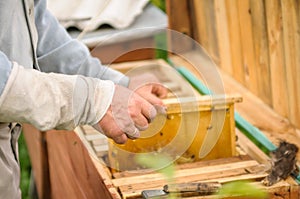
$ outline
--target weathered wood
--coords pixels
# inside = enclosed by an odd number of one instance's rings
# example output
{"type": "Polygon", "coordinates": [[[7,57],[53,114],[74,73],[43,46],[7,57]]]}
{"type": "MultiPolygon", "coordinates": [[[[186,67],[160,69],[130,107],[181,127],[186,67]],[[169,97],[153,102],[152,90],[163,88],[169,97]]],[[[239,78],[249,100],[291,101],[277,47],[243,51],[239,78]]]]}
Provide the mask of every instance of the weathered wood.
{"type": "Polygon", "coordinates": [[[271,166],[270,163],[270,158],[264,153],[251,141],[242,133],[237,129],[236,130],[237,140],[237,144],[241,147],[244,152],[251,157],[256,160],[260,163],[266,165],[266,169],[271,166]]]}
{"type": "Polygon", "coordinates": [[[39,131],[35,128],[30,125],[26,124],[23,124],[23,130],[25,141],[26,141],[31,163],[33,170],[34,179],[37,187],[38,196],[46,199],[51,198],[51,194],[50,179],[49,172],[48,153],[47,144],[45,136],[45,132],[41,132],[39,131]]]}
{"type": "Polygon", "coordinates": [[[219,65],[220,61],[220,58],[218,48],[218,44],[217,29],[215,25],[216,23],[216,18],[214,10],[214,1],[198,0],[194,0],[189,2],[193,5],[193,11],[194,15],[192,19],[196,21],[191,23],[197,24],[196,29],[197,27],[197,33],[194,33],[199,36],[197,37],[199,38],[193,38],[198,41],[212,59],[219,65]]]}
{"type": "Polygon", "coordinates": [[[189,2],[192,15],[191,20],[188,24],[195,24],[193,38],[203,46],[218,66],[228,73],[281,115],[288,118],[295,126],[300,127],[300,115],[299,111],[300,80],[296,76],[300,70],[300,36],[299,32],[300,26],[299,1],[295,0],[258,1],[254,0],[246,0],[242,1],[232,0],[219,0],[213,1],[195,0],[189,2]],[[224,68],[223,63],[231,63],[231,66],[224,68]]]}
{"type": "Polygon", "coordinates": [[[87,150],[79,138],[74,132],[64,131],[49,131],[46,136],[48,147],[49,167],[51,183],[51,190],[52,198],[102,198],[104,199],[115,198],[108,190],[101,175],[96,169],[94,163],[90,157],[87,150]]]}
{"type": "MultiPolygon", "coordinates": [[[[238,155],[236,156],[232,156],[234,157],[216,159],[204,161],[199,161],[191,163],[179,164],[175,165],[176,170],[187,169],[196,168],[206,166],[220,165],[221,164],[232,163],[241,161],[252,160],[248,155],[238,155]]],[[[133,172],[128,171],[118,172],[113,173],[113,178],[117,178],[130,177],[139,175],[147,173],[147,174],[154,173],[156,172],[149,169],[144,169],[146,170],[140,170],[133,172]]]]}
{"type": "Polygon", "coordinates": [[[288,93],[289,111],[289,118],[293,123],[299,127],[300,121],[300,89],[300,80],[298,77],[300,70],[300,55],[299,57],[300,51],[300,19],[299,15],[300,3],[298,0],[281,0],[282,6],[283,32],[284,44],[285,59],[286,73],[287,77],[286,78],[288,87],[287,88],[288,93]]]}
{"type": "MultiPolygon", "coordinates": [[[[178,183],[192,182],[196,182],[207,181],[205,182],[216,181],[222,183],[229,182],[234,180],[257,179],[261,179],[266,176],[266,173],[257,174],[253,173],[253,174],[248,173],[246,169],[252,165],[249,161],[240,162],[225,164],[216,165],[212,166],[204,166],[197,169],[182,169],[177,171],[175,178],[175,182],[178,183]],[[193,171],[197,172],[193,175],[193,171]],[[208,169],[207,173],[204,171],[208,169]],[[247,163],[250,163],[248,166],[247,167],[247,163]],[[180,177],[179,173],[182,175],[180,177]],[[215,172],[212,171],[215,169],[215,172]]],[[[118,186],[124,196],[130,197],[139,195],[143,190],[156,189],[161,188],[167,183],[162,175],[158,174],[153,175],[149,174],[151,176],[141,176],[149,179],[141,183],[138,182],[133,178],[130,183],[129,179],[125,184],[118,186]]],[[[258,163],[253,163],[253,165],[258,165],[258,163]]]]}
{"type": "Polygon", "coordinates": [[[232,62],[232,71],[231,75],[240,83],[245,84],[245,68],[243,64],[242,47],[240,27],[242,25],[240,22],[239,14],[237,4],[239,0],[227,0],[229,1],[225,1],[227,11],[228,27],[229,37],[231,50],[230,48],[230,54],[232,62]]]}
{"type": "Polygon", "coordinates": [[[284,117],[288,117],[289,112],[289,108],[287,86],[287,79],[285,66],[284,59],[284,54],[283,31],[282,20],[281,3],[280,1],[266,0],[265,3],[266,10],[267,28],[268,36],[269,54],[269,58],[271,82],[272,104],[273,109],[277,112],[284,117]]]}
{"type": "Polygon", "coordinates": [[[117,44],[106,45],[102,45],[100,44],[91,48],[90,50],[92,55],[95,57],[99,58],[103,64],[120,63],[120,62],[129,61],[143,60],[147,59],[151,59],[155,58],[155,42],[154,37],[149,38],[137,39],[133,41],[129,41],[121,42],[117,44]]]}
{"type": "Polygon", "coordinates": [[[218,44],[218,50],[220,58],[220,64],[219,66],[225,71],[231,75],[233,74],[233,72],[231,56],[230,49],[231,51],[231,46],[228,27],[228,23],[226,6],[226,2],[224,1],[216,0],[218,1],[214,1],[215,10],[216,26],[216,32],[218,44]]]}
{"type": "Polygon", "coordinates": [[[271,106],[272,104],[272,98],[269,96],[272,96],[271,89],[270,77],[269,58],[268,42],[267,31],[265,7],[265,3],[262,1],[250,0],[251,24],[252,25],[253,37],[254,63],[253,67],[255,67],[256,74],[251,74],[256,77],[257,85],[257,93],[263,101],[267,104],[271,106]]]}
{"type": "MultiPolygon", "coordinates": [[[[249,161],[244,161],[231,163],[221,164],[220,165],[204,166],[199,168],[183,169],[177,170],[175,174],[175,179],[182,177],[186,178],[189,176],[191,176],[199,174],[203,174],[207,175],[212,174],[215,172],[229,171],[229,170],[233,171],[236,169],[249,167],[253,166],[258,165],[257,161],[251,160],[247,160],[249,161]]],[[[117,179],[114,179],[113,182],[115,186],[120,186],[128,184],[138,184],[148,182],[150,179],[161,180],[165,177],[160,174],[156,173],[154,174],[148,174],[130,177],[117,179]]]]}
{"type": "Polygon", "coordinates": [[[254,52],[253,39],[253,32],[251,14],[250,0],[245,0],[243,1],[238,1],[238,7],[240,22],[241,39],[242,43],[243,61],[243,65],[245,69],[245,81],[246,85],[253,93],[257,95],[258,93],[257,71],[255,64],[254,58],[255,58],[254,52]]]}
{"type": "MultiPolygon", "coordinates": [[[[243,102],[235,104],[235,108],[245,119],[258,128],[275,144],[279,144],[279,139],[284,139],[290,142],[295,144],[300,148],[299,136],[297,132],[297,128],[292,124],[285,118],[281,116],[268,106],[259,98],[256,96],[246,88],[240,84],[234,79],[222,71],[222,77],[224,84],[225,92],[228,94],[240,94],[243,98],[243,102]]],[[[184,65],[193,72],[193,66],[183,59],[175,56],[173,60],[175,64],[184,65]]],[[[190,56],[199,56],[199,54],[192,54],[191,52],[190,56]]],[[[300,159],[300,153],[298,153],[297,158],[300,159]]],[[[208,64],[207,62],[204,64],[208,64]]]]}
{"type": "Polygon", "coordinates": [[[194,33],[193,28],[194,28],[190,22],[191,22],[191,14],[189,0],[167,0],[166,3],[166,11],[168,15],[169,28],[170,26],[172,30],[172,31],[176,31],[178,33],[174,33],[170,32],[168,46],[169,51],[172,52],[180,53],[181,52],[185,52],[190,50],[194,47],[190,41],[183,41],[186,39],[182,36],[179,42],[177,38],[179,36],[177,35],[182,33],[187,36],[192,37],[193,31],[194,33]]]}
{"type": "MultiPolygon", "coordinates": [[[[110,194],[113,198],[114,199],[119,199],[121,198],[118,191],[117,190],[113,185],[111,180],[113,177],[109,167],[108,166],[107,161],[103,159],[103,154],[104,152],[99,155],[92,146],[93,146],[86,138],[87,133],[90,135],[97,135],[100,133],[90,126],[85,125],[87,126],[81,126],[76,128],[74,131],[78,137],[79,137],[83,144],[86,148],[91,159],[97,171],[103,179],[103,183],[110,194]]],[[[103,142],[102,141],[102,145],[107,147],[107,143],[103,142]]],[[[108,151],[105,151],[105,152],[107,156],[108,151]]]]}

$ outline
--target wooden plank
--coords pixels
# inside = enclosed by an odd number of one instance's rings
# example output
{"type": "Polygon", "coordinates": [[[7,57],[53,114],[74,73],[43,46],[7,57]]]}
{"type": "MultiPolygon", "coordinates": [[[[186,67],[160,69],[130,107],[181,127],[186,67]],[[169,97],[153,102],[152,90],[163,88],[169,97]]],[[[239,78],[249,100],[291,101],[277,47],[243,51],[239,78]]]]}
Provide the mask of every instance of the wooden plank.
{"type": "Polygon", "coordinates": [[[115,198],[109,191],[104,182],[103,178],[96,169],[94,163],[90,157],[88,152],[79,138],[74,132],[64,131],[48,131],[46,135],[48,147],[49,167],[51,183],[51,198],[89,198],[96,198],[111,199],[115,198]]]}
{"type": "MultiPolygon", "coordinates": [[[[208,175],[208,173],[212,173],[220,171],[232,170],[242,168],[258,165],[257,161],[251,160],[247,161],[231,163],[230,163],[219,165],[208,166],[200,168],[196,168],[181,170],[176,171],[175,178],[191,176],[199,174],[204,174],[208,175]]],[[[113,179],[113,182],[115,186],[120,186],[128,184],[132,184],[133,182],[137,184],[142,183],[144,183],[152,179],[160,180],[164,178],[161,174],[147,174],[143,175],[124,178],[117,179],[113,179]]]]}
{"type": "MultiPolygon", "coordinates": [[[[238,155],[240,156],[235,156],[227,158],[222,158],[210,160],[200,161],[195,162],[191,163],[179,164],[176,165],[176,170],[186,169],[195,168],[206,166],[218,165],[226,163],[240,162],[241,161],[251,160],[251,158],[247,155],[238,155]]],[[[137,171],[131,172],[132,171],[117,172],[113,174],[114,179],[115,178],[118,178],[129,177],[143,174],[148,173],[148,174],[156,172],[148,169],[144,170],[142,169],[137,171]]]]}
{"type": "Polygon", "coordinates": [[[191,97],[181,98],[175,98],[165,99],[163,100],[164,104],[167,108],[167,114],[178,113],[190,112],[199,111],[205,111],[210,110],[213,108],[215,110],[220,110],[225,109],[230,107],[227,105],[231,105],[242,101],[242,99],[239,95],[233,96],[228,95],[226,96],[214,96],[216,97],[210,96],[191,97]]]}
{"type": "Polygon", "coordinates": [[[215,25],[216,21],[214,9],[214,1],[198,0],[193,0],[193,6],[194,12],[195,22],[197,25],[197,29],[194,31],[197,31],[196,35],[197,34],[199,38],[196,38],[197,40],[201,45],[207,53],[214,61],[218,66],[220,63],[220,59],[218,49],[217,30],[215,25]]]}
{"type": "Polygon", "coordinates": [[[32,126],[28,124],[23,124],[23,130],[24,136],[28,150],[32,167],[34,175],[34,179],[36,184],[38,195],[40,198],[44,198],[46,199],[51,198],[51,189],[50,184],[49,167],[48,158],[47,145],[45,135],[44,131],[43,133],[38,130],[32,126]]]}
{"type": "Polygon", "coordinates": [[[289,191],[290,193],[289,198],[293,199],[294,198],[299,198],[300,196],[300,187],[298,183],[294,181],[295,180],[290,177],[289,176],[287,180],[286,178],[286,183],[287,181],[290,185],[290,191],[289,191]]]}
{"type": "Polygon", "coordinates": [[[194,14],[193,18],[196,28],[194,31],[196,32],[195,35],[194,39],[199,42],[202,46],[203,47],[207,50],[209,45],[208,32],[207,28],[206,27],[206,19],[205,21],[206,16],[205,9],[205,5],[203,0],[193,0],[194,14]],[[195,9],[196,8],[198,9],[195,9]]]}
{"type": "Polygon", "coordinates": [[[192,36],[192,28],[190,24],[189,6],[189,4],[188,0],[166,0],[166,11],[168,16],[169,24],[169,28],[185,34],[189,36],[192,36]],[[178,14],[179,12],[180,14],[180,15],[178,14]]]}
{"type": "MultiPolygon", "coordinates": [[[[209,173],[209,175],[205,174],[199,174],[188,176],[184,176],[174,179],[174,182],[179,183],[193,182],[206,181],[215,181],[216,179],[227,178],[232,176],[237,177],[241,177],[239,176],[245,175],[249,176],[245,170],[246,169],[237,169],[233,170],[224,172],[217,171],[214,173],[209,173]]],[[[157,188],[162,187],[167,183],[166,179],[158,179],[160,180],[153,178],[155,179],[150,180],[146,183],[134,183],[122,185],[118,187],[122,194],[129,193],[136,192],[139,190],[153,189],[157,188]]]]}
{"type": "Polygon", "coordinates": [[[191,14],[189,0],[166,0],[166,10],[168,17],[169,28],[172,30],[176,31],[175,33],[169,32],[171,36],[170,40],[168,48],[169,48],[170,52],[174,52],[178,53],[187,51],[192,49],[193,47],[192,43],[190,42],[189,37],[193,37],[193,31],[192,20],[190,17],[191,14]],[[184,36],[179,38],[181,39],[179,41],[177,38],[179,35],[179,33],[183,33],[184,35],[188,36],[186,39],[184,36]]]}
{"type": "Polygon", "coordinates": [[[280,1],[266,0],[265,3],[266,8],[267,30],[268,34],[269,54],[269,59],[271,79],[272,106],[275,111],[284,117],[288,117],[289,109],[288,111],[289,106],[288,99],[287,84],[287,80],[284,57],[283,33],[281,5],[280,1]]]}
{"type": "Polygon", "coordinates": [[[116,44],[106,45],[102,45],[100,44],[96,46],[90,47],[90,49],[92,56],[99,58],[103,64],[120,63],[120,62],[129,61],[141,60],[148,59],[154,59],[155,57],[155,43],[154,38],[148,37],[150,38],[137,39],[130,41],[121,42],[116,44]]]}
{"type": "MultiPolygon", "coordinates": [[[[275,112],[257,97],[250,92],[230,77],[223,73],[222,78],[223,76],[224,83],[226,90],[226,92],[231,93],[240,93],[243,97],[243,103],[236,104],[236,110],[249,122],[258,128],[276,145],[278,144],[280,139],[283,139],[287,141],[295,144],[300,148],[300,142],[299,137],[296,132],[296,128],[287,120],[275,112]]],[[[297,156],[298,160],[300,157],[300,153],[297,156]]]]}
{"type": "Polygon", "coordinates": [[[287,85],[289,108],[290,112],[289,113],[289,118],[292,122],[294,124],[298,127],[300,127],[300,84],[300,80],[298,76],[300,71],[300,60],[299,56],[300,52],[300,22],[299,16],[300,2],[297,0],[285,0],[281,1],[282,5],[282,15],[284,44],[285,60],[287,85]]]}
{"type": "MultiPolygon", "coordinates": [[[[214,176],[215,178],[208,180],[203,180],[208,182],[216,181],[222,183],[226,183],[234,181],[243,180],[247,180],[251,181],[260,180],[266,176],[266,174],[249,174],[239,175],[227,177],[223,177],[222,174],[218,174],[221,175],[218,177],[214,176]]],[[[145,190],[154,189],[162,189],[162,188],[166,183],[167,182],[160,184],[156,184],[152,186],[151,185],[148,187],[141,184],[139,184],[143,187],[139,187],[139,185],[133,186],[128,187],[128,189],[124,189],[124,191],[121,187],[121,191],[124,198],[134,198],[140,196],[141,192],[145,190]]],[[[196,197],[194,196],[190,198],[203,198],[203,196],[196,197]]],[[[189,181],[187,178],[185,182],[191,182],[193,181],[189,181]]],[[[288,190],[289,187],[284,187],[288,190]]],[[[201,182],[202,180],[200,179],[201,180],[197,182],[201,182]]],[[[215,198],[216,196],[212,197],[215,198]]],[[[189,198],[191,197],[186,197],[189,198]]]]}
{"type": "Polygon", "coordinates": [[[267,29],[265,14],[265,6],[263,1],[259,0],[260,1],[254,0],[250,0],[251,18],[253,35],[254,55],[254,60],[255,64],[254,66],[256,70],[256,74],[252,74],[258,78],[256,78],[258,87],[257,93],[260,98],[267,104],[271,106],[272,104],[272,98],[269,96],[272,96],[271,89],[270,77],[269,56],[267,31],[267,29]]]}
{"type": "Polygon", "coordinates": [[[218,49],[220,60],[219,67],[220,67],[229,74],[232,75],[233,73],[232,63],[230,49],[231,51],[231,44],[229,38],[229,30],[228,23],[226,6],[226,2],[223,0],[215,0],[214,2],[214,6],[216,22],[216,32],[218,44],[218,49]]]}
{"type": "Polygon", "coordinates": [[[247,155],[248,155],[260,163],[266,165],[266,168],[271,166],[270,163],[270,158],[264,153],[251,141],[242,133],[237,129],[236,130],[236,134],[238,138],[237,140],[238,146],[240,146],[247,155]]]}
{"type": "Polygon", "coordinates": [[[229,0],[225,1],[227,13],[228,25],[229,36],[230,44],[230,54],[232,62],[232,71],[235,71],[234,72],[230,74],[240,83],[244,85],[245,85],[245,69],[243,65],[242,46],[241,36],[240,29],[240,21],[237,4],[239,0],[229,0]]]}
{"type": "Polygon", "coordinates": [[[245,71],[245,86],[251,90],[255,95],[258,95],[258,88],[257,73],[257,69],[255,65],[254,58],[253,34],[252,25],[250,1],[251,0],[244,0],[242,1],[238,1],[238,7],[240,22],[240,28],[242,45],[243,59],[243,64],[245,71]]]}

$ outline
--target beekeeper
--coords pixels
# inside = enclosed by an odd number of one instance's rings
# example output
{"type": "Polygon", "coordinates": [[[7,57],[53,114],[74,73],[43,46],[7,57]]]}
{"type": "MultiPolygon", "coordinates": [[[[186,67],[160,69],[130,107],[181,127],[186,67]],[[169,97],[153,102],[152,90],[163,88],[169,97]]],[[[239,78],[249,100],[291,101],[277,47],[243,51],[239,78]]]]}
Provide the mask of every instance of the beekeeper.
{"type": "Polygon", "coordinates": [[[91,57],[87,48],[76,40],[70,38],[64,29],[59,25],[57,21],[46,9],[46,0],[1,0],[0,5],[0,198],[22,198],[19,186],[20,171],[19,171],[17,142],[21,128],[17,123],[29,123],[41,130],[60,129],[73,130],[77,125],[88,124],[93,126],[118,143],[124,143],[129,138],[139,138],[139,131],[147,128],[149,123],[156,115],[154,104],[163,105],[159,97],[165,96],[166,90],[157,84],[139,87],[134,82],[139,82],[124,76],[117,72],[101,65],[98,59],[91,57]],[[129,88],[137,88],[134,93],[129,88]]]}

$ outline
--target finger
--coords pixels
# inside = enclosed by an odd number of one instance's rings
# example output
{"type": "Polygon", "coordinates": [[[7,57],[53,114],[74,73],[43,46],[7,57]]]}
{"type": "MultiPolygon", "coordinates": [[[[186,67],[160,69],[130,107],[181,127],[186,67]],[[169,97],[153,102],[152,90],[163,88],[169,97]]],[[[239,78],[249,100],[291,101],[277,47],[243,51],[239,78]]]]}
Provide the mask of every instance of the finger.
{"type": "Polygon", "coordinates": [[[150,105],[151,106],[146,107],[148,106],[142,106],[141,109],[142,107],[141,111],[143,115],[147,118],[149,124],[150,123],[153,121],[157,114],[157,112],[154,106],[150,105]]]}
{"type": "Polygon", "coordinates": [[[122,134],[122,135],[114,137],[111,138],[113,139],[115,143],[119,144],[123,144],[126,143],[127,139],[128,141],[128,136],[127,138],[126,134],[122,134]]]}
{"type": "Polygon", "coordinates": [[[153,86],[152,93],[156,95],[156,96],[160,98],[164,98],[167,97],[168,91],[168,89],[162,85],[158,84],[153,84],[153,86]]]}
{"type": "Polygon", "coordinates": [[[145,116],[144,115],[141,110],[142,110],[142,107],[138,107],[129,110],[133,110],[129,114],[132,120],[132,122],[130,123],[128,123],[127,127],[129,128],[130,132],[133,132],[135,129],[135,127],[139,129],[141,131],[146,130],[148,127],[148,118],[145,116]]]}
{"type": "Polygon", "coordinates": [[[136,127],[135,130],[131,133],[130,134],[128,133],[126,134],[128,138],[132,139],[136,139],[140,137],[140,132],[136,127]]]}
{"type": "Polygon", "coordinates": [[[166,115],[167,115],[167,107],[166,106],[154,105],[157,112],[157,114],[166,115]]]}
{"type": "Polygon", "coordinates": [[[143,96],[143,98],[147,100],[147,101],[153,105],[163,105],[163,103],[161,99],[155,95],[151,93],[145,93],[143,96]]]}
{"type": "Polygon", "coordinates": [[[134,123],[134,126],[141,131],[143,131],[147,129],[148,127],[148,118],[146,118],[140,111],[137,115],[131,116],[132,119],[134,123]]]}

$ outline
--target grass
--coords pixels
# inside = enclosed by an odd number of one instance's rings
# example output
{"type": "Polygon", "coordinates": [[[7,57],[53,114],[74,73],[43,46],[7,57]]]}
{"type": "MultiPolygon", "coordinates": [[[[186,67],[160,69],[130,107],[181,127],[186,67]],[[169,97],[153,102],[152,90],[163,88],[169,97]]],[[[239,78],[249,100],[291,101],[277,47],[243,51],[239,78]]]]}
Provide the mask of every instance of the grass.
{"type": "Polygon", "coordinates": [[[30,199],[28,192],[29,192],[29,188],[31,171],[31,165],[29,156],[23,133],[21,133],[21,135],[19,139],[19,157],[21,169],[21,175],[20,188],[22,192],[22,199],[30,199]]]}

